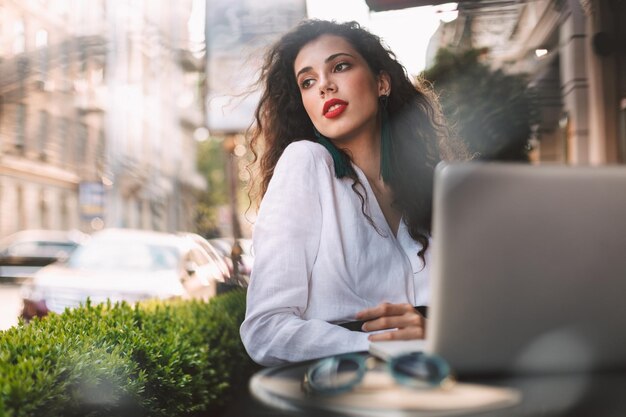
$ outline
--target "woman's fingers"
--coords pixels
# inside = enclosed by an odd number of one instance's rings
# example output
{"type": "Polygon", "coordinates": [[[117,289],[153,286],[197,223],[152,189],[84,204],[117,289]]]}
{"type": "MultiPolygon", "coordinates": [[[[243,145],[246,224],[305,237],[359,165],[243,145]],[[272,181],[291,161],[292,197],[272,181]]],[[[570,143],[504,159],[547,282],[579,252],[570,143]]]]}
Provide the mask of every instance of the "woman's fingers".
{"type": "Polygon", "coordinates": [[[356,318],[365,322],[361,330],[369,332],[391,329],[397,329],[390,331],[369,336],[370,341],[387,340],[403,340],[424,338],[425,332],[425,319],[409,304],[396,304],[384,303],[375,307],[358,312],[356,318]]]}
{"type": "Polygon", "coordinates": [[[412,305],[408,304],[396,304],[384,303],[362,311],[356,314],[357,319],[365,321],[362,328],[363,331],[370,332],[378,331],[382,330],[395,329],[387,332],[374,334],[369,337],[370,341],[387,340],[399,340],[420,339],[424,339],[426,320],[421,315],[416,312],[412,305]]]}
{"type": "Polygon", "coordinates": [[[401,340],[423,339],[425,336],[424,327],[408,327],[406,328],[384,332],[371,335],[367,338],[371,341],[401,340]]]}
{"type": "Polygon", "coordinates": [[[392,316],[401,315],[405,313],[410,311],[414,311],[413,307],[409,304],[399,304],[384,303],[372,308],[360,311],[356,315],[357,320],[367,321],[381,317],[386,316],[392,316]]]}
{"type": "Polygon", "coordinates": [[[423,327],[423,318],[413,310],[407,311],[400,315],[383,316],[378,318],[367,321],[363,324],[362,330],[371,332],[374,331],[398,328],[415,327],[423,327]]]}

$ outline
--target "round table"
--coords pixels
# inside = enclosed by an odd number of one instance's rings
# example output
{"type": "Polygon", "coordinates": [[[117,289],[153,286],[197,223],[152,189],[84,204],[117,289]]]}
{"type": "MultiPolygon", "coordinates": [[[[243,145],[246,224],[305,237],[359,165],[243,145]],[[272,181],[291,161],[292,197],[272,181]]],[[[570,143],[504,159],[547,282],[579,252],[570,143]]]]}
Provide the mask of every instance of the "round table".
{"type": "Polygon", "coordinates": [[[316,361],[309,361],[289,365],[267,368],[255,374],[250,381],[250,390],[255,398],[265,404],[282,410],[317,416],[339,415],[372,417],[415,416],[425,417],[478,414],[514,406],[522,402],[522,395],[519,389],[502,385],[494,385],[478,383],[458,382],[450,388],[416,389],[405,387],[395,383],[383,364],[367,372],[362,382],[350,392],[332,396],[308,394],[302,389],[302,381],[307,368],[316,361]]]}

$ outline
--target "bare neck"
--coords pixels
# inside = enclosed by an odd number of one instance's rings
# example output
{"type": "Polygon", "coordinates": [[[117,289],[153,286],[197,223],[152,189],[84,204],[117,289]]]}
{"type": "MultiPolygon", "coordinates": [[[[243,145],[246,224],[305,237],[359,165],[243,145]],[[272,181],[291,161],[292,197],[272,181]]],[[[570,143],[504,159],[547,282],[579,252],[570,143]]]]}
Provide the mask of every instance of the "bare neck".
{"type": "Polygon", "coordinates": [[[345,147],[350,153],[353,163],[358,166],[370,182],[372,182],[378,179],[380,171],[380,134],[376,132],[371,133],[373,134],[363,135],[348,142],[345,147]]]}

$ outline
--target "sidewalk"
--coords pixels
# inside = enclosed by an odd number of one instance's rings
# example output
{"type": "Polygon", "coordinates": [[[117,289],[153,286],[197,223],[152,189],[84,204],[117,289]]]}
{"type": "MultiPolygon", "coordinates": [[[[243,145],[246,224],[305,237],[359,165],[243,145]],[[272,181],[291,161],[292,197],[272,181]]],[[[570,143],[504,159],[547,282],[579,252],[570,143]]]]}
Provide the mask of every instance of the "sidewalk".
{"type": "Polygon", "coordinates": [[[18,322],[18,317],[22,304],[20,291],[20,287],[18,284],[6,283],[0,283],[0,330],[5,330],[17,324],[18,322]]]}

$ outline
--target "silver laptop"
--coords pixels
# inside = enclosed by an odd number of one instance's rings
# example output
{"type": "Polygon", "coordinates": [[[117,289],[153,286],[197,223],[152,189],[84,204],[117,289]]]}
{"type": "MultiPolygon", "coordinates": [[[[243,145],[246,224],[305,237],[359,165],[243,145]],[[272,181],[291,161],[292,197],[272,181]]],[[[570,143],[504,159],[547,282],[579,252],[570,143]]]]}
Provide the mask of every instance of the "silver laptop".
{"type": "Polygon", "coordinates": [[[626,366],[626,167],[586,167],[546,166],[471,162],[455,164],[440,164],[436,170],[431,278],[432,291],[426,350],[444,356],[458,374],[527,373],[576,372],[626,366]]]}

